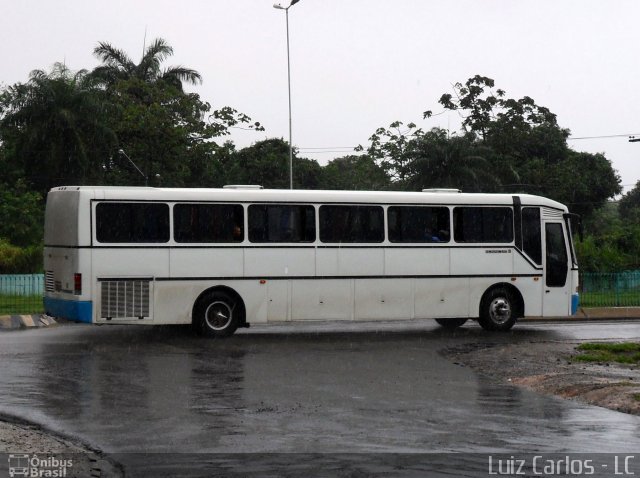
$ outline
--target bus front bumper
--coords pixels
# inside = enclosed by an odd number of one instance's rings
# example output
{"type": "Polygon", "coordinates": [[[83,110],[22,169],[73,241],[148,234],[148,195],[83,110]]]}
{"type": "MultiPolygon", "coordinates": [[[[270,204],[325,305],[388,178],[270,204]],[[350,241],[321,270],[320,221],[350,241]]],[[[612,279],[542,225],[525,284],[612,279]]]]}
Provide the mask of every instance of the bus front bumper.
{"type": "Polygon", "coordinates": [[[92,323],[92,301],[78,301],[44,297],[44,305],[45,313],[53,317],[62,318],[72,321],[90,323],[92,323]]]}

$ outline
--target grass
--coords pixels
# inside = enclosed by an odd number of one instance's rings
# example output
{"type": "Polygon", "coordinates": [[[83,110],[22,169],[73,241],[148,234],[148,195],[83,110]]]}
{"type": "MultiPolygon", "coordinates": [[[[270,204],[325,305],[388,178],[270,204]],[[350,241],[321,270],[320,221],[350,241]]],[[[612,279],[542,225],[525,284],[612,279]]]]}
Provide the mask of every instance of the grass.
{"type": "Polygon", "coordinates": [[[625,306],[629,307],[640,306],[640,291],[636,290],[627,290],[617,292],[613,291],[591,292],[584,292],[580,294],[580,307],[595,307],[618,306],[625,306]]]}
{"type": "Polygon", "coordinates": [[[20,295],[4,295],[0,295],[0,315],[32,314],[42,313],[44,310],[42,296],[40,295],[30,295],[26,296],[20,295]]]}
{"type": "Polygon", "coordinates": [[[640,393],[636,393],[632,395],[633,399],[637,401],[640,401],[640,393]]]}
{"type": "Polygon", "coordinates": [[[573,360],[585,362],[611,363],[632,364],[640,364],[640,343],[629,342],[627,343],[585,343],[578,346],[577,349],[581,354],[574,357],[573,360]]]}

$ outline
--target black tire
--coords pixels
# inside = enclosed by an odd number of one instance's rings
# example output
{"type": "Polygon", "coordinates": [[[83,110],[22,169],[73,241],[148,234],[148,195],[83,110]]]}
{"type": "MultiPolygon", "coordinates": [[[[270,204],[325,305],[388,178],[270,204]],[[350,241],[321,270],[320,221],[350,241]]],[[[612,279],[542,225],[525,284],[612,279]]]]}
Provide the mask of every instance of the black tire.
{"type": "Polygon", "coordinates": [[[510,293],[504,288],[499,287],[491,290],[484,296],[480,306],[480,313],[478,321],[482,328],[486,330],[503,332],[511,329],[517,320],[516,303],[510,293]]]}
{"type": "Polygon", "coordinates": [[[460,327],[466,323],[468,319],[466,318],[448,318],[444,319],[435,319],[438,324],[444,328],[449,330],[453,330],[460,327]]]}
{"type": "Polygon", "coordinates": [[[239,302],[227,293],[220,291],[212,291],[200,298],[194,308],[194,314],[193,319],[196,330],[199,334],[210,337],[230,337],[236,330],[241,322],[241,308],[239,302]]]}

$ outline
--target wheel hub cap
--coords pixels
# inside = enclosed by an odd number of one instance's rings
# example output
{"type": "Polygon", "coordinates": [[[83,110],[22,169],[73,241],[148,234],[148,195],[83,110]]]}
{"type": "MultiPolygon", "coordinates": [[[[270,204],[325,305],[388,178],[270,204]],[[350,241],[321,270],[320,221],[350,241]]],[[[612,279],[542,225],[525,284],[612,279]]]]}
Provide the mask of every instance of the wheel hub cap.
{"type": "Polygon", "coordinates": [[[214,302],[208,306],[205,315],[207,326],[214,330],[223,330],[230,324],[232,316],[232,311],[228,304],[224,302],[214,302]]]}
{"type": "Polygon", "coordinates": [[[508,321],[511,317],[511,307],[509,301],[504,298],[496,298],[491,302],[489,310],[492,321],[497,324],[503,324],[508,321]]]}

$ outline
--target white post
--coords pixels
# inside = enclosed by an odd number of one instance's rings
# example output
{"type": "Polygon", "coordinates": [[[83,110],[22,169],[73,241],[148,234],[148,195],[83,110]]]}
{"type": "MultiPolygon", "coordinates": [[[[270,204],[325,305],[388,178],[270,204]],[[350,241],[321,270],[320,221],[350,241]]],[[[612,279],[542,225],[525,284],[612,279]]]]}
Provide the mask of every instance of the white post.
{"type": "Polygon", "coordinates": [[[291,95],[291,86],[290,63],[289,29],[288,15],[289,7],[285,9],[286,25],[287,49],[287,61],[288,83],[288,100],[289,122],[289,161],[290,189],[293,189],[293,156],[292,133],[292,118],[291,95]]]}

